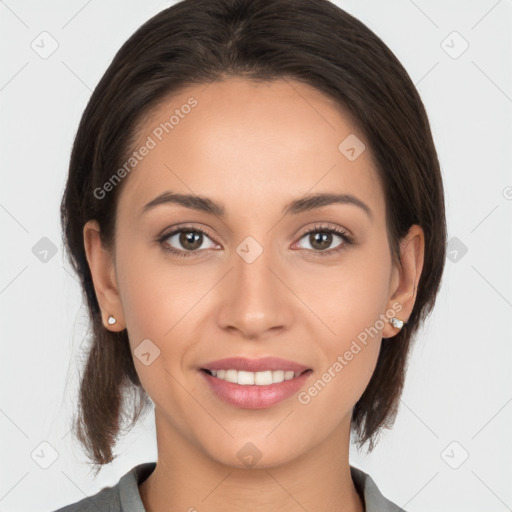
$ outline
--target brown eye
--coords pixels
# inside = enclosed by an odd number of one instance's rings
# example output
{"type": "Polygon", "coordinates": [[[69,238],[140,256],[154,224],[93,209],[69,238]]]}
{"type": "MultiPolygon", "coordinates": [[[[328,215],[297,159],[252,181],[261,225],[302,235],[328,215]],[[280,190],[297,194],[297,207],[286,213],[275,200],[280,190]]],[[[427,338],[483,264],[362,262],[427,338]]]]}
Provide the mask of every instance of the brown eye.
{"type": "Polygon", "coordinates": [[[329,248],[332,243],[333,236],[332,233],[324,232],[316,232],[309,235],[309,240],[310,244],[314,249],[321,250],[325,250],[329,248]]]}
{"type": "Polygon", "coordinates": [[[306,247],[309,251],[319,255],[332,255],[344,249],[346,245],[354,244],[351,236],[347,234],[344,230],[328,227],[316,226],[304,234],[301,239],[306,239],[310,247],[306,247]],[[331,248],[332,244],[336,242],[336,238],[342,241],[333,248],[331,248]]]}
{"type": "Polygon", "coordinates": [[[199,249],[202,243],[202,239],[203,235],[201,233],[192,231],[180,231],[178,239],[179,243],[184,249],[192,251],[199,249]]]}
{"type": "Polygon", "coordinates": [[[199,249],[205,249],[214,248],[215,246],[211,239],[203,230],[196,228],[181,228],[171,233],[160,238],[159,242],[165,251],[181,256],[188,256],[192,254],[186,254],[188,253],[200,252],[199,249]],[[204,246],[206,240],[210,240],[210,245],[205,247],[204,246]]]}

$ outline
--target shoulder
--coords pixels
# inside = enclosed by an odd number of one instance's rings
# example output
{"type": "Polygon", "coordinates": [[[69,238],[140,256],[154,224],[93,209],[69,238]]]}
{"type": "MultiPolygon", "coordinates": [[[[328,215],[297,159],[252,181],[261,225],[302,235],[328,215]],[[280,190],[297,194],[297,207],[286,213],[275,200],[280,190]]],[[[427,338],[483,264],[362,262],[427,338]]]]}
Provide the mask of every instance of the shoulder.
{"type": "Polygon", "coordinates": [[[389,500],[385,497],[383,495],[372,478],[365,472],[353,466],[350,466],[351,475],[355,485],[360,494],[364,499],[366,512],[406,512],[405,510],[389,500]]]}
{"type": "Polygon", "coordinates": [[[123,510],[129,510],[135,512],[145,512],[138,490],[138,485],[149,476],[156,466],[156,462],[138,464],[121,477],[117,484],[113,486],[105,487],[95,494],[84,498],[79,501],[56,510],[53,512],[123,512],[123,510]]]}
{"type": "Polygon", "coordinates": [[[119,483],[112,487],[105,487],[93,496],[86,497],[79,501],[59,509],[53,512],[121,512],[119,497],[119,483]]]}

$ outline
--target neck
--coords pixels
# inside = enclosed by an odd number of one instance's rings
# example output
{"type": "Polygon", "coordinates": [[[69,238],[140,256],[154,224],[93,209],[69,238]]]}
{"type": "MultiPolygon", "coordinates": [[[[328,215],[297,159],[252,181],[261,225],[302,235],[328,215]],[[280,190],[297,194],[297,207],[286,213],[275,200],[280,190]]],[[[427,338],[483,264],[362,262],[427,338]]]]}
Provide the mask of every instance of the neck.
{"type": "Polygon", "coordinates": [[[338,512],[364,512],[364,506],[351,478],[348,454],[350,421],[313,450],[302,454],[297,458],[278,466],[267,467],[241,468],[219,463],[177,432],[156,413],[157,439],[159,457],[154,472],[140,485],[139,490],[146,512],[168,512],[180,510],[186,511],[231,512],[248,509],[254,512],[267,512],[272,509],[287,512],[302,510],[313,512],[328,510],[338,512]]]}

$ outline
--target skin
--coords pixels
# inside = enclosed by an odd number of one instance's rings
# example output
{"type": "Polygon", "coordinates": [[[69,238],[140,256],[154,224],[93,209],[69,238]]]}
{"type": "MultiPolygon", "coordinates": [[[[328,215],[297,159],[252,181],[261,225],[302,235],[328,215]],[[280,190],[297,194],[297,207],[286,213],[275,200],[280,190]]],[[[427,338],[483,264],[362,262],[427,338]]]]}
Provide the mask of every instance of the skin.
{"type": "MultiPolygon", "coordinates": [[[[147,338],[160,349],[160,355],[148,366],[133,357],[142,385],[155,404],[158,456],[156,470],[138,487],[147,512],[185,510],[218,511],[363,511],[363,505],[350,476],[348,456],[351,410],[367,386],[375,367],[382,339],[399,333],[389,322],[309,403],[302,405],[296,395],[267,409],[251,410],[228,405],[211,392],[197,369],[216,359],[237,356],[253,358],[275,356],[301,363],[314,370],[302,390],[307,390],[351,345],[354,339],[397,303],[403,308],[397,316],[406,322],[412,310],[423,262],[424,236],[420,226],[413,226],[401,244],[402,266],[393,264],[386,230],[385,199],[368,144],[359,157],[351,162],[337,148],[350,133],[366,140],[339,106],[311,86],[290,80],[259,83],[233,77],[224,82],[190,87],[159,105],[139,129],[141,145],[161,122],[193,96],[199,104],[126,176],[117,211],[115,249],[111,252],[101,246],[98,223],[91,221],[83,228],[86,251],[105,327],[115,332],[127,328],[132,351],[147,338]],[[353,204],[333,204],[295,215],[282,216],[284,205],[307,194],[323,192],[352,194],[369,206],[372,218],[353,204]],[[224,205],[226,218],[169,203],[139,214],[144,205],[165,191],[206,196],[224,205]],[[166,253],[154,240],[183,223],[209,232],[185,258],[166,253]],[[343,228],[358,242],[349,246],[335,233],[322,254],[312,235],[303,234],[315,226],[343,228]],[[253,237],[264,251],[250,264],[235,251],[247,236],[253,237]],[[253,467],[247,467],[236,455],[249,442],[255,445],[262,456],[253,467]],[[118,321],[111,327],[106,320],[111,313],[118,321]]],[[[175,249],[186,252],[177,235],[167,240],[175,249]]]]}

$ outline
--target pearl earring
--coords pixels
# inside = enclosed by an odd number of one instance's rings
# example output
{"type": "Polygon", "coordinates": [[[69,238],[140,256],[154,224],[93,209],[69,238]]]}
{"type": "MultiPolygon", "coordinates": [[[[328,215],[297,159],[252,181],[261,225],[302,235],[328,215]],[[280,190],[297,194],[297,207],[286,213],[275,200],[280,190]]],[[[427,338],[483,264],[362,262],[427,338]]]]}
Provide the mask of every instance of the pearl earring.
{"type": "Polygon", "coordinates": [[[391,326],[392,324],[395,328],[400,329],[403,327],[404,323],[404,322],[396,317],[392,317],[390,320],[391,326]]]}
{"type": "Polygon", "coordinates": [[[111,314],[108,319],[108,324],[111,325],[115,324],[116,322],[116,320],[111,314]]]}

